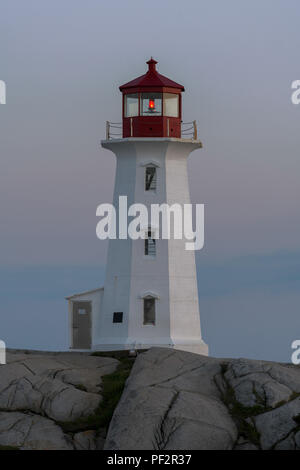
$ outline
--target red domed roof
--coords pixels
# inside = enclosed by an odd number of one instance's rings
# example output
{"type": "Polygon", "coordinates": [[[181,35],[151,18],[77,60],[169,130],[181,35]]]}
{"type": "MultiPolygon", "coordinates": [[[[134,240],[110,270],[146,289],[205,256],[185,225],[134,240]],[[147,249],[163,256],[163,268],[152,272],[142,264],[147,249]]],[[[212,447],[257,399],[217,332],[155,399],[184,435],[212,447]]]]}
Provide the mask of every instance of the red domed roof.
{"type": "Polygon", "coordinates": [[[152,57],[147,63],[149,68],[147,73],[119,87],[120,91],[123,91],[124,89],[142,87],[164,87],[180,89],[181,91],[185,91],[183,86],[158,73],[156,67],[157,62],[152,57]]]}

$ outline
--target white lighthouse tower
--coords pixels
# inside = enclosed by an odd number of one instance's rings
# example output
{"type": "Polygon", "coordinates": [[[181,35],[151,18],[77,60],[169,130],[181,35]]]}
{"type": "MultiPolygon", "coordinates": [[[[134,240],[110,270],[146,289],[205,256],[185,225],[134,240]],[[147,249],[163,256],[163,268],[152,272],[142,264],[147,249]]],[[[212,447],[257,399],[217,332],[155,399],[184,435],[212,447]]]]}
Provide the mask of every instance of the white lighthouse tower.
{"type": "MultiPolygon", "coordinates": [[[[90,347],[97,350],[144,349],[154,346],[173,348],[208,355],[208,348],[202,339],[201,333],[195,258],[194,251],[186,250],[186,239],[161,239],[156,226],[142,227],[145,232],[145,239],[114,239],[109,241],[105,284],[104,288],[70,297],[70,325],[73,332],[73,348],[82,348],[84,341],[79,341],[80,331],[79,321],[83,325],[83,317],[78,314],[81,306],[90,317],[82,337],[88,344],[86,328],[91,328],[90,347]]],[[[187,168],[187,158],[192,151],[202,147],[194,129],[193,138],[181,138],[182,93],[185,87],[156,72],[156,60],[148,60],[148,72],[120,87],[123,101],[122,134],[119,139],[110,134],[110,128],[108,123],[106,140],[101,141],[102,146],[115,154],[117,162],[113,205],[118,209],[120,196],[127,196],[127,206],[137,203],[145,205],[150,211],[151,204],[181,204],[190,204],[190,199],[187,168]]]]}

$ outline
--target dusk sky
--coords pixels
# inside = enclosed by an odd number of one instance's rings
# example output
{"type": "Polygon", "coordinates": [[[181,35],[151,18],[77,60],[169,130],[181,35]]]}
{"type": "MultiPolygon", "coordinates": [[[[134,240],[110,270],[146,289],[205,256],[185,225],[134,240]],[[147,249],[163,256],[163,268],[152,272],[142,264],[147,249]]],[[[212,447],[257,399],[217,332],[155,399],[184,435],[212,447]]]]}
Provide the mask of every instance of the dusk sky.
{"type": "Polygon", "coordinates": [[[64,297],[78,291],[95,287],[103,283],[107,244],[96,238],[96,207],[101,203],[112,201],[115,165],[114,155],[100,147],[100,140],[105,138],[105,121],[121,121],[121,96],[118,86],[146,72],[146,60],[152,56],[157,60],[159,72],[185,86],[183,97],[183,121],[197,120],[203,148],[192,153],[188,162],[192,202],[205,204],[205,248],[197,254],[197,263],[203,336],[213,355],[290,361],[292,340],[300,338],[300,183],[300,107],[291,103],[291,83],[300,78],[299,52],[300,36],[300,4],[298,0],[210,0],[164,1],[34,0],[0,0],[0,77],[7,85],[7,105],[0,105],[0,147],[1,283],[0,336],[9,346],[47,349],[66,348],[67,305],[64,297]]]}

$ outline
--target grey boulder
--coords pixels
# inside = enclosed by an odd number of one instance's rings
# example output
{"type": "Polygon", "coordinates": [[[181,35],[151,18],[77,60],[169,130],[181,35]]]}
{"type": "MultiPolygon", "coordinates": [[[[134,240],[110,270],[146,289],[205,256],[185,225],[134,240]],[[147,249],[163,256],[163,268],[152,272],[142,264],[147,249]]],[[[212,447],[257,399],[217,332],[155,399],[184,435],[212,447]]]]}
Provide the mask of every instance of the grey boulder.
{"type": "Polygon", "coordinates": [[[220,392],[214,381],[214,376],[221,373],[220,361],[186,352],[160,348],[155,348],[138,356],[122,397],[111,421],[104,449],[118,449],[122,450],[135,449],[167,450],[194,449],[231,449],[237,437],[237,428],[221,398],[220,392]]]}

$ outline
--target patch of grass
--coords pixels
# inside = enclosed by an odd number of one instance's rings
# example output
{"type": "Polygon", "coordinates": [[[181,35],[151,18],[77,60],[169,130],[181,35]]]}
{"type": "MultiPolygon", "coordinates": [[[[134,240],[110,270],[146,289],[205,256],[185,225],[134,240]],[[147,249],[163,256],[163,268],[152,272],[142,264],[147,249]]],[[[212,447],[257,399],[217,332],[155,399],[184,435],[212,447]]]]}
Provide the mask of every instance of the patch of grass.
{"type": "Polygon", "coordinates": [[[225,378],[224,380],[226,386],[226,390],[222,397],[224,402],[229,409],[232,415],[240,419],[246,419],[249,417],[255,416],[267,410],[261,404],[250,407],[247,407],[238,402],[235,396],[234,390],[228,383],[225,378]]]}
{"type": "Polygon", "coordinates": [[[100,427],[104,427],[107,428],[111,420],[114,410],[118,403],[120,399],[127,379],[129,375],[135,359],[127,357],[127,358],[122,359],[115,372],[109,375],[103,376],[102,381],[102,393],[103,400],[100,405],[99,409],[100,419],[100,427]]]}
{"type": "MultiPolygon", "coordinates": [[[[296,392],[292,393],[288,400],[283,400],[279,402],[273,407],[267,406],[265,402],[253,387],[253,393],[255,396],[257,404],[253,406],[249,407],[242,405],[236,398],[234,389],[230,385],[225,376],[228,369],[228,363],[223,363],[221,366],[221,372],[225,386],[225,391],[221,391],[223,400],[237,426],[239,433],[239,437],[241,436],[248,440],[260,448],[260,435],[255,426],[254,420],[252,418],[260,414],[265,413],[281,406],[299,397],[300,393],[296,392]]],[[[293,418],[300,430],[300,414],[293,418]]]]}
{"type": "Polygon", "coordinates": [[[119,360],[119,363],[116,369],[113,373],[102,376],[101,392],[102,400],[100,404],[93,414],[85,418],[81,418],[72,422],[62,422],[58,423],[65,432],[76,432],[88,429],[98,430],[103,428],[107,429],[111,420],[114,411],[121,397],[125,384],[135,360],[136,359],[128,356],[128,351],[116,351],[111,353],[96,352],[91,355],[95,356],[112,357],[119,360]]]}
{"type": "Polygon", "coordinates": [[[288,401],[284,400],[280,400],[282,401],[277,402],[273,408],[274,409],[278,408],[288,403],[288,401]]]}
{"type": "Polygon", "coordinates": [[[273,408],[275,409],[280,407],[294,400],[300,396],[300,393],[296,392],[292,392],[288,400],[282,400],[276,404],[273,408]]]}
{"type": "Polygon", "coordinates": [[[222,393],[222,398],[224,403],[228,409],[232,417],[235,422],[239,432],[239,436],[241,436],[248,440],[257,446],[260,446],[260,434],[256,429],[254,425],[249,419],[250,418],[257,415],[262,413],[268,411],[261,403],[251,407],[247,407],[241,404],[236,398],[234,390],[230,385],[226,379],[225,374],[228,369],[228,364],[225,363],[221,365],[221,371],[223,379],[225,386],[225,392],[222,393]]]}
{"type": "Polygon", "coordinates": [[[255,405],[251,407],[247,407],[235,400],[231,409],[232,413],[236,416],[241,419],[247,419],[247,418],[255,416],[265,412],[269,410],[265,408],[261,405],[255,405]]]}
{"type": "Polygon", "coordinates": [[[267,405],[267,401],[266,396],[263,398],[260,396],[256,389],[254,383],[253,386],[252,390],[256,400],[257,404],[266,409],[267,405]]]}
{"type": "Polygon", "coordinates": [[[240,423],[239,430],[239,435],[243,437],[251,442],[255,445],[259,447],[260,447],[260,433],[259,433],[254,425],[244,420],[243,419],[240,423]]]}
{"type": "Polygon", "coordinates": [[[300,397],[300,393],[296,392],[292,392],[291,396],[290,396],[288,401],[291,401],[299,397],[300,397]]]}

